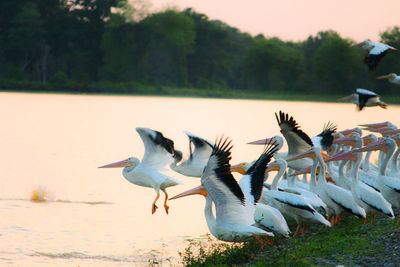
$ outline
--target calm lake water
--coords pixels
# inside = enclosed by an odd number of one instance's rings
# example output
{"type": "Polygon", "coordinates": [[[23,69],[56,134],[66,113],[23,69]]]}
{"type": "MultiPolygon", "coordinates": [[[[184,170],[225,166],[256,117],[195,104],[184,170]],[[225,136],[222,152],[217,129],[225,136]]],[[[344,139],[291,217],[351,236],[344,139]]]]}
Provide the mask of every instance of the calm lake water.
{"type": "MultiPolygon", "coordinates": [[[[330,120],[338,124],[340,130],[351,128],[358,124],[389,120],[400,125],[400,107],[391,105],[388,110],[370,108],[358,113],[353,104],[271,101],[146,97],[63,95],[0,93],[0,147],[2,152],[0,156],[1,175],[0,180],[0,266],[143,266],[156,259],[165,266],[179,263],[178,251],[183,251],[187,244],[185,239],[201,237],[208,232],[203,212],[205,202],[202,197],[194,197],[170,202],[170,214],[166,215],[159,200],[159,210],[151,216],[151,204],[155,196],[155,190],[134,185],[125,180],[120,169],[97,169],[102,165],[134,156],[142,157],[145,148],[134,128],[138,126],[158,130],[175,141],[175,146],[188,156],[188,139],[182,131],[186,130],[212,141],[222,134],[233,139],[234,146],[232,163],[254,160],[262,152],[263,146],[245,145],[250,141],[279,134],[274,112],[282,110],[294,116],[305,132],[312,136],[320,132],[325,122],[330,120]],[[40,203],[31,202],[30,198],[34,190],[47,194],[48,201],[40,203]]],[[[171,171],[168,173],[181,180],[185,184],[169,188],[170,197],[199,184],[200,179],[185,177],[171,171]]]]}

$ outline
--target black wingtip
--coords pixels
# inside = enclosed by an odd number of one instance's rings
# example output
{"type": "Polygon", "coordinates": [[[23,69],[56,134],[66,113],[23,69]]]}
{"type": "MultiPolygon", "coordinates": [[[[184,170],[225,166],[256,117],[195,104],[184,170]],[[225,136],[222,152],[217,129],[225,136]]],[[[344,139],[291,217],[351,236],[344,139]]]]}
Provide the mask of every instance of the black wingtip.
{"type": "Polygon", "coordinates": [[[246,174],[251,176],[251,180],[250,184],[251,188],[251,193],[254,198],[254,202],[257,203],[261,197],[266,169],[273,156],[278,150],[278,144],[275,140],[271,140],[266,144],[263,152],[253,165],[247,170],[246,174]]]}
{"type": "Polygon", "coordinates": [[[294,118],[287,113],[280,111],[279,112],[279,118],[276,112],[275,114],[278,124],[281,128],[281,133],[284,134],[284,133],[281,126],[283,124],[285,124],[303,140],[308,144],[308,145],[313,146],[312,140],[310,138],[307,134],[300,129],[300,127],[294,118]]]}
{"type": "Polygon", "coordinates": [[[240,187],[237,183],[232,174],[230,170],[230,164],[229,162],[231,158],[232,141],[228,137],[220,136],[222,137],[217,137],[214,145],[212,153],[210,157],[217,157],[217,167],[214,168],[214,171],[219,179],[223,182],[240,201],[244,206],[245,202],[245,198],[243,193],[240,187]]]}

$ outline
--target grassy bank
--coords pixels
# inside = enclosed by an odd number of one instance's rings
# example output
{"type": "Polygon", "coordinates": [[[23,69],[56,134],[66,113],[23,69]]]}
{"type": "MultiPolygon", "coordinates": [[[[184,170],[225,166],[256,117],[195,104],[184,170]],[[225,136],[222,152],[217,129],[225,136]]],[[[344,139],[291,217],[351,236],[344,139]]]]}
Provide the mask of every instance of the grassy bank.
{"type": "MultiPolygon", "coordinates": [[[[153,96],[188,97],[213,98],[241,99],[276,100],[301,101],[336,102],[338,98],[345,95],[327,94],[318,94],[314,92],[288,92],[266,91],[239,90],[231,89],[209,89],[187,88],[182,88],[163,86],[153,86],[140,84],[132,82],[128,83],[98,83],[84,84],[72,83],[58,84],[31,82],[22,82],[0,80],[0,91],[7,92],[21,92],[44,93],[88,94],[101,95],[130,95],[153,96]]],[[[400,96],[383,96],[383,101],[392,104],[400,104],[400,96]]],[[[347,93],[352,93],[352,90],[347,93]]]]}
{"type": "MultiPolygon", "coordinates": [[[[328,228],[315,225],[308,229],[304,237],[286,239],[279,236],[270,239],[271,243],[260,244],[256,241],[240,244],[230,244],[226,243],[210,245],[210,242],[192,241],[183,253],[181,251],[182,263],[187,266],[230,266],[234,265],[251,266],[335,266],[339,265],[350,266],[395,266],[400,263],[400,227],[396,221],[380,217],[374,225],[364,225],[361,219],[353,218],[344,218],[341,224],[332,228],[328,228]]],[[[291,229],[295,229],[295,225],[291,225],[291,229]]]]}

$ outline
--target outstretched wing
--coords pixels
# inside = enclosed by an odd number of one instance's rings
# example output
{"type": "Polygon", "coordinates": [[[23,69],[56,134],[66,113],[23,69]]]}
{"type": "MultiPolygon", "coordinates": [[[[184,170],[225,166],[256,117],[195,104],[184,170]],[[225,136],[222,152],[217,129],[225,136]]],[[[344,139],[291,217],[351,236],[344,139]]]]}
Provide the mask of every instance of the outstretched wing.
{"type": "Polygon", "coordinates": [[[359,88],[355,90],[358,95],[359,103],[359,110],[361,111],[366,105],[369,99],[379,96],[377,94],[371,91],[365,89],[359,88]]]}
{"type": "Polygon", "coordinates": [[[257,203],[261,197],[265,175],[265,171],[271,159],[278,149],[278,146],[276,142],[271,142],[266,145],[264,151],[257,160],[253,163],[239,182],[241,188],[243,192],[246,197],[246,201],[251,203],[246,203],[249,205],[253,205],[257,203]]]}
{"type": "Polygon", "coordinates": [[[189,138],[189,149],[190,153],[189,160],[195,161],[197,162],[206,164],[211,154],[213,149],[213,145],[206,140],[195,135],[187,131],[184,131],[185,133],[189,138]],[[194,148],[193,152],[192,150],[192,143],[194,147],[194,148]]]}
{"type": "Polygon", "coordinates": [[[226,223],[242,223],[245,210],[244,203],[245,205],[245,198],[241,189],[231,173],[230,168],[231,151],[232,147],[231,142],[228,138],[221,137],[215,144],[212,153],[204,170],[201,179],[202,184],[208,192],[210,198],[214,201],[216,210],[216,220],[226,223]]]}
{"type": "Polygon", "coordinates": [[[285,138],[288,145],[289,150],[289,154],[292,155],[299,154],[309,149],[313,144],[309,136],[301,130],[297,123],[292,116],[290,116],[286,113],[279,111],[279,116],[275,113],[276,118],[282,133],[285,138]]]}
{"type": "Polygon", "coordinates": [[[174,147],[174,142],[171,140],[163,136],[162,133],[157,131],[146,128],[137,127],[136,130],[140,136],[144,144],[145,148],[145,152],[141,163],[146,166],[158,170],[163,170],[167,164],[173,163],[174,147]]]}

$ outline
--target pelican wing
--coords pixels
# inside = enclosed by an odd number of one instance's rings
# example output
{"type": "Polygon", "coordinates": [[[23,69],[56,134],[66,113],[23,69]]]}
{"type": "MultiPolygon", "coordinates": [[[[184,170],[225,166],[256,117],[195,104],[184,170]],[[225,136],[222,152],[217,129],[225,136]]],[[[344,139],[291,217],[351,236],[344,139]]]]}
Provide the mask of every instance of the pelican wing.
{"type": "Polygon", "coordinates": [[[375,93],[371,91],[365,89],[359,88],[355,90],[356,91],[359,97],[358,96],[359,106],[359,110],[361,110],[366,106],[369,99],[378,97],[379,96],[375,93]]]}
{"type": "Polygon", "coordinates": [[[214,201],[216,210],[216,220],[226,223],[241,223],[243,219],[243,215],[245,212],[245,198],[243,192],[231,173],[229,160],[231,159],[231,154],[230,150],[232,149],[231,140],[220,138],[214,146],[212,153],[204,170],[201,179],[202,184],[208,192],[210,198],[214,201]]]}
{"type": "Polygon", "coordinates": [[[277,143],[273,142],[266,145],[264,151],[261,155],[251,166],[246,173],[242,178],[239,183],[241,188],[243,192],[246,197],[246,201],[250,202],[249,205],[253,205],[257,203],[261,197],[263,186],[266,168],[274,154],[277,150],[277,143]]]}
{"type": "Polygon", "coordinates": [[[266,191],[265,193],[267,194],[275,200],[293,207],[304,210],[308,211],[314,214],[316,212],[315,210],[310,203],[301,196],[299,195],[285,192],[270,190],[272,191],[266,191]]]}
{"type": "Polygon", "coordinates": [[[390,47],[390,49],[394,49],[394,48],[385,44],[381,43],[374,43],[374,46],[369,52],[370,55],[379,55],[387,52],[390,47]]]}
{"type": "Polygon", "coordinates": [[[136,130],[139,134],[144,144],[145,148],[145,152],[141,163],[150,168],[158,170],[163,170],[167,164],[173,163],[174,147],[174,142],[171,140],[163,136],[162,133],[157,131],[146,128],[137,127],[136,130]]]}
{"type": "Polygon", "coordinates": [[[330,148],[333,143],[334,136],[333,136],[337,129],[337,126],[331,122],[328,122],[328,123],[324,125],[324,128],[322,132],[318,135],[312,138],[312,141],[315,147],[316,146],[320,147],[324,150],[328,150],[326,149],[330,148]]]}
{"type": "Polygon", "coordinates": [[[357,88],[356,91],[357,94],[361,95],[376,96],[378,95],[376,93],[366,89],[361,88],[357,88]]]}
{"type": "Polygon", "coordinates": [[[365,212],[361,207],[357,205],[352,196],[350,191],[349,191],[338,186],[334,185],[330,183],[327,183],[325,189],[326,192],[329,198],[335,203],[343,209],[359,217],[361,217],[365,218],[365,212]]]}
{"type": "Polygon", "coordinates": [[[195,135],[185,130],[185,134],[189,137],[189,148],[190,154],[189,159],[197,162],[206,164],[211,154],[213,149],[213,145],[211,143],[206,140],[195,135]],[[194,145],[194,149],[192,152],[192,143],[194,145]]]}
{"type": "Polygon", "coordinates": [[[375,70],[380,62],[386,54],[387,53],[389,48],[387,45],[379,43],[377,43],[374,47],[374,48],[369,51],[364,60],[364,61],[368,66],[370,70],[375,70]]]}
{"type": "Polygon", "coordinates": [[[309,136],[301,130],[297,123],[293,118],[293,117],[281,111],[280,110],[279,115],[275,113],[276,118],[282,133],[285,138],[288,145],[290,155],[293,155],[301,153],[309,149],[313,144],[309,136]]]}

